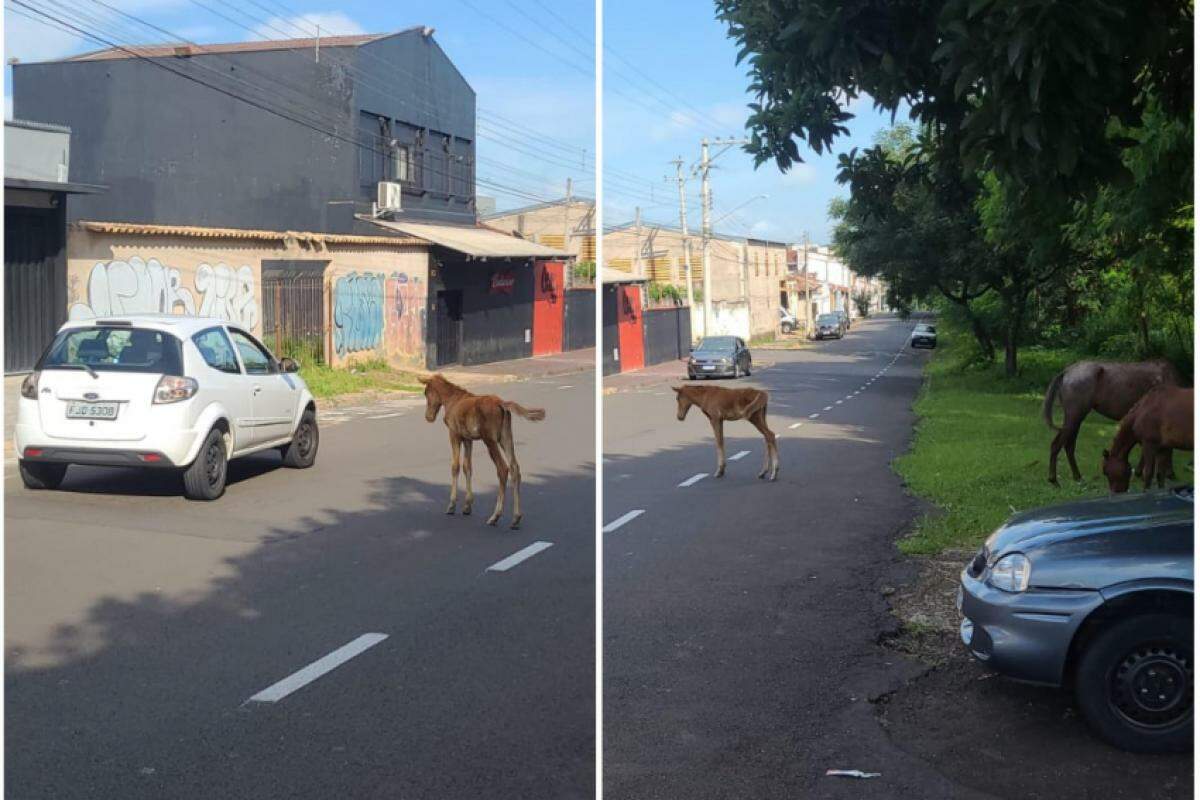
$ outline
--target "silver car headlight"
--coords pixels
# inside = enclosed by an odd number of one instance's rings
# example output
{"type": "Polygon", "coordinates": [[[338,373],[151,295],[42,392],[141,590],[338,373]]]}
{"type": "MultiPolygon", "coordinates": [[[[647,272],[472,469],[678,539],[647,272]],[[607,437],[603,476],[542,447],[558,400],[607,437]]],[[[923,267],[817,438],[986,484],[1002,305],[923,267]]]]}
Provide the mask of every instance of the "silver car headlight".
{"type": "Polygon", "coordinates": [[[992,586],[1003,591],[1016,593],[1025,591],[1029,584],[1032,564],[1029,559],[1022,553],[1011,553],[999,559],[992,567],[987,582],[992,586]]]}

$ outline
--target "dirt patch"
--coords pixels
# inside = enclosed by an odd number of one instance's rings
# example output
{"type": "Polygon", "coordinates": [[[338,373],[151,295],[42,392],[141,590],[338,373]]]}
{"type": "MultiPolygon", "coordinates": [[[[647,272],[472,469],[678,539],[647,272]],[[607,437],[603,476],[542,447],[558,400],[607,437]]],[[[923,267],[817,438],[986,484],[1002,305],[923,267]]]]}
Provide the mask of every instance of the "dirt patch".
{"type": "Polygon", "coordinates": [[[880,643],[929,665],[925,674],[876,701],[877,718],[895,745],[957,783],[999,797],[1072,799],[1164,800],[1193,797],[1193,761],[1190,755],[1149,756],[1130,754],[1109,747],[1094,736],[1079,715],[1068,691],[1018,684],[989,671],[966,653],[958,640],[958,615],[954,602],[959,572],[973,553],[953,550],[936,557],[917,558],[917,578],[897,587],[882,587],[900,624],[880,637],[880,643]]]}

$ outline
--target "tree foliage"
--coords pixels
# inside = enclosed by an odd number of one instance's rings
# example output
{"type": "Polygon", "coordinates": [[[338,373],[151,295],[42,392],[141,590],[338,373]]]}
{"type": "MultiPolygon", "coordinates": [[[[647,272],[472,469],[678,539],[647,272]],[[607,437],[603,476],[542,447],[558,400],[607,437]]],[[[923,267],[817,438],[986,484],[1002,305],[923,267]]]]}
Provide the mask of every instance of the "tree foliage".
{"type": "Polygon", "coordinates": [[[1193,233],[1192,5],[1190,0],[1151,0],[1138,4],[1090,0],[859,0],[850,3],[831,0],[716,0],[717,14],[741,48],[737,58],[750,66],[749,150],[759,164],[772,160],[784,171],[803,159],[801,145],[823,154],[847,131],[851,102],[867,97],[880,109],[910,116],[914,125],[896,125],[868,149],[839,156],[839,178],[851,195],[831,204],[836,247],[854,270],[887,279],[892,302],[906,308],[935,296],[971,327],[984,358],[994,358],[994,342],[1003,342],[1007,369],[1015,373],[1019,345],[1068,340],[1111,355],[1190,354],[1193,233]]]}

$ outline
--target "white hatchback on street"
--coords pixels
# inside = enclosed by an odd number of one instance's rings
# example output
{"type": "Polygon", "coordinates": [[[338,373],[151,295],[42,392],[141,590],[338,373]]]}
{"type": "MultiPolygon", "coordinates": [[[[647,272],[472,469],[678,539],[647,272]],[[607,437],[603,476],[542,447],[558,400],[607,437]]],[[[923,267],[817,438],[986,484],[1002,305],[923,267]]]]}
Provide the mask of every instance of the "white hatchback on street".
{"type": "Polygon", "coordinates": [[[186,497],[209,501],[220,497],[225,488],[228,460],[271,448],[279,448],[286,466],[305,469],[315,462],[319,440],[315,401],[292,359],[277,360],[252,334],[217,318],[133,315],[119,318],[73,321],[63,325],[22,386],[14,438],[22,480],[29,489],[54,489],[61,484],[69,465],[129,466],[181,470],[186,497]]]}

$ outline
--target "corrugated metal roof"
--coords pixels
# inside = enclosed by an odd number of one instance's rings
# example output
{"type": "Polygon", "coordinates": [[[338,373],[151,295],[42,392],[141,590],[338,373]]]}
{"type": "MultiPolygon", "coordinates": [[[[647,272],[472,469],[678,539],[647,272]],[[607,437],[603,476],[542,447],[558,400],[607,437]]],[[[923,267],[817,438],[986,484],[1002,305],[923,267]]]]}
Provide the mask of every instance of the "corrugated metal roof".
{"type": "MultiPolygon", "coordinates": [[[[319,41],[315,37],[290,39],[208,44],[199,45],[185,42],[148,45],[130,45],[123,48],[112,47],[68,57],[60,60],[73,62],[124,59],[139,57],[152,58],[297,49],[314,49],[319,41]]],[[[320,47],[358,46],[393,34],[380,33],[342,36],[322,36],[319,40],[320,47]]]]}
{"type": "Polygon", "coordinates": [[[252,229],[217,228],[190,226],[92,221],[83,221],[76,223],[81,229],[102,233],[137,235],[150,235],[276,241],[294,240],[330,244],[362,244],[398,246],[427,245],[425,240],[409,236],[376,236],[290,231],[276,231],[252,229]]]}
{"type": "Polygon", "coordinates": [[[541,257],[560,258],[568,256],[565,252],[553,249],[540,244],[502,233],[489,227],[444,225],[425,223],[386,221],[359,216],[364,219],[382,227],[420,238],[429,242],[455,251],[476,257],[506,258],[541,257]]]}

